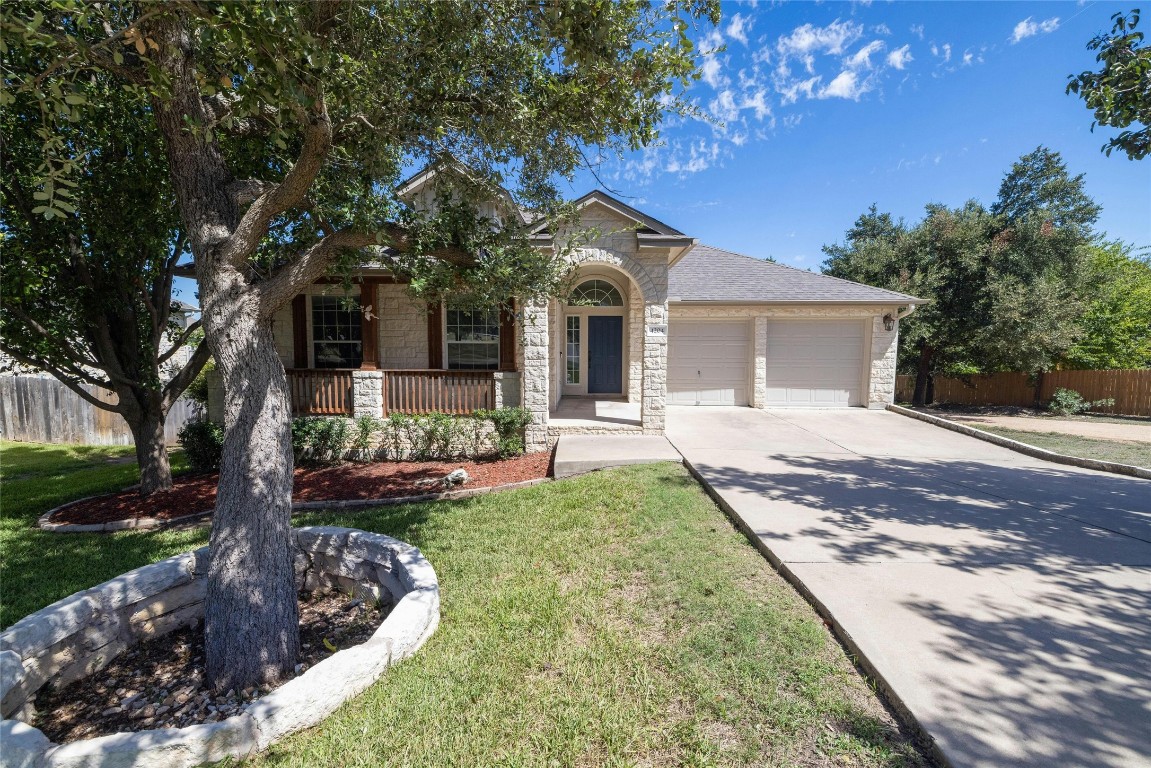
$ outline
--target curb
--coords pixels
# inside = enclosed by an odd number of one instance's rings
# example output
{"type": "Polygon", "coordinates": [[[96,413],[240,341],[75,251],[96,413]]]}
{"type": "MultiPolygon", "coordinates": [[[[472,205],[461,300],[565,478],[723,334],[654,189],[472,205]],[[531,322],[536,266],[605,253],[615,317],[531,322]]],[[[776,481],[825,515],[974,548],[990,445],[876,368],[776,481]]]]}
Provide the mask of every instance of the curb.
{"type": "Polygon", "coordinates": [[[854,664],[859,667],[876,686],[903,726],[907,727],[917,743],[940,768],[952,768],[953,764],[944,753],[934,738],[919,721],[876,666],[865,656],[856,642],[827,607],[803,582],[766,544],[722,496],[685,457],[682,463],[711,498],[749,542],[768,562],[816,611],[847,651],[854,664]]]}
{"type": "MultiPolygon", "coordinates": [[[[383,507],[432,501],[465,499],[493,492],[518,489],[554,481],[552,476],[494,486],[481,487],[436,493],[373,499],[357,499],[298,502],[292,504],[292,513],[312,510],[333,509],[347,510],[368,507],[383,507]]],[[[35,526],[51,533],[105,533],[129,530],[155,530],[207,519],[212,515],[213,509],[169,519],[161,519],[148,517],[91,524],[53,523],[50,517],[70,506],[109,494],[102,494],[72,501],[48,511],[39,517],[35,526]]]]}
{"type": "Polygon", "coordinates": [[[1151,469],[1137,466],[1077,457],[1050,451],[962,424],[900,406],[888,404],[886,410],[986,441],[1035,458],[1066,465],[1151,480],[1151,469]]]}

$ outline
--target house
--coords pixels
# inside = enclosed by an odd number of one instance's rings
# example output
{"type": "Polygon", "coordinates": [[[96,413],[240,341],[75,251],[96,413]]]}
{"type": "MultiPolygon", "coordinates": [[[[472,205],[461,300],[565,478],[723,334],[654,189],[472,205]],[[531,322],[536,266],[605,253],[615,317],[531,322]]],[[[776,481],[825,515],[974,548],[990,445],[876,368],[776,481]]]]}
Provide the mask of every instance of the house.
{"type": "MultiPolygon", "coordinates": [[[[576,432],[663,434],[667,405],[785,408],[883,407],[894,400],[897,324],[922,301],[911,296],[783,266],[712,247],[598,190],[576,200],[581,227],[594,227],[601,236],[576,251],[574,290],[567,300],[516,304],[515,313],[431,305],[410,297],[403,282],[382,268],[364,265],[351,298],[336,283],[317,283],[274,317],[274,335],[290,381],[294,409],[301,414],[382,415],[438,411],[469,413],[478,408],[523,405],[535,415],[526,437],[529,450],[542,450],[562,434],[576,432]]],[[[427,170],[408,182],[405,193],[417,198],[435,178],[427,170]]],[[[539,248],[553,248],[556,236],[541,227],[531,235],[539,248]]]]}

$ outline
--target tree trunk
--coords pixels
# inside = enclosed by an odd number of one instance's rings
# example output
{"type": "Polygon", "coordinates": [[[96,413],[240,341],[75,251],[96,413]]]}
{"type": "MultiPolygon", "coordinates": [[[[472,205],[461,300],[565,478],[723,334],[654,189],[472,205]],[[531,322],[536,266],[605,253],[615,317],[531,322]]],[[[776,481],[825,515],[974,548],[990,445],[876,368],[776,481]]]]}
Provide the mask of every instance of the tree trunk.
{"type": "Polygon", "coordinates": [[[920,354],[917,366],[916,379],[912,402],[913,407],[923,407],[928,401],[928,391],[929,379],[934,352],[934,348],[926,344],[920,346],[920,354]]]}
{"type": "Polygon", "coordinates": [[[231,318],[226,334],[213,327],[214,352],[224,385],[226,433],[211,538],[205,617],[207,677],[215,691],[276,684],[292,674],[299,652],[298,607],[293,570],[293,553],[290,516],[293,469],[290,429],[290,402],[285,372],[275,350],[270,321],[257,321],[255,308],[242,301],[222,314],[223,296],[204,302],[214,316],[206,321],[215,327],[222,315],[231,318]]]}
{"type": "Polygon", "coordinates": [[[147,496],[157,492],[171,490],[173,486],[171,471],[166,447],[164,430],[167,413],[161,408],[146,407],[142,414],[134,418],[126,418],[134,440],[136,457],[140,472],[140,495],[147,496]]]}

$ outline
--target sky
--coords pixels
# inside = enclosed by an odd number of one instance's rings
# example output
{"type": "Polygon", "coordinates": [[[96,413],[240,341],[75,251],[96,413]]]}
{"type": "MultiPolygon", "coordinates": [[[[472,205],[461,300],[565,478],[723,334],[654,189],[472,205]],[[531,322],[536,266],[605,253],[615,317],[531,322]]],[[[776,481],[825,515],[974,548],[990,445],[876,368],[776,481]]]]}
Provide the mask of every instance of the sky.
{"type": "MultiPolygon", "coordinates": [[[[1132,162],[1121,152],[1106,156],[1099,149],[1116,130],[1091,127],[1093,116],[1078,97],[1064,94],[1069,75],[1094,67],[1096,60],[1085,44],[1096,34],[1111,30],[1111,14],[1134,7],[1129,3],[1075,2],[736,2],[724,3],[720,25],[702,25],[692,33],[701,51],[717,51],[705,56],[701,79],[690,88],[686,97],[723,125],[688,118],[666,125],[660,146],[606,161],[595,171],[604,188],[635,207],[708,244],[817,271],[822,260],[821,245],[842,241],[847,229],[870,204],[914,223],[929,202],[957,206],[973,198],[990,206],[1011,163],[1041,144],[1060,153],[1072,174],[1085,174],[1085,190],[1104,209],[1097,226],[1109,236],[1143,247],[1151,246],[1151,158],[1132,162]]],[[[570,186],[573,197],[600,185],[595,176],[583,172],[570,186]]]]}
{"type": "MultiPolygon", "coordinates": [[[[817,271],[823,259],[822,245],[842,241],[847,230],[871,204],[913,223],[929,202],[958,206],[973,198],[990,206],[1014,160],[1042,145],[1059,152],[1072,174],[1084,174],[1086,192],[1103,208],[1097,229],[1140,248],[1151,247],[1151,158],[1132,162],[1121,152],[1106,156],[1099,149],[1117,130],[1091,127],[1093,116],[1080,99],[1065,93],[1068,76],[1097,66],[1087,41],[1111,27],[1111,14],[1129,10],[1134,2],[724,2],[720,25],[703,24],[691,32],[703,56],[702,75],[685,96],[721,124],[692,118],[668,121],[659,144],[621,158],[607,157],[594,172],[579,173],[566,192],[573,198],[597,187],[709,245],[817,271]]],[[[194,282],[180,279],[177,296],[195,304],[194,282]]]]}

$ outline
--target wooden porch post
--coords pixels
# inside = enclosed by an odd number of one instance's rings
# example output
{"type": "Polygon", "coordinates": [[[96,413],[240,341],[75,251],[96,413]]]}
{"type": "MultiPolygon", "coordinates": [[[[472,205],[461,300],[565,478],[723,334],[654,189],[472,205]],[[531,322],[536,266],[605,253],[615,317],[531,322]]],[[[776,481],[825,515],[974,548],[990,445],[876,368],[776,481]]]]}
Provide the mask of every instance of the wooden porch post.
{"type": "Polygon", "coordinates": [[[428,366],[431,370],[444,368],[442,307],[440,303],[428,304],[428,341],[429,361],[428,366]]]}
{"type": "Polygon", "coordinates": [[[379,369],[378,347],[379,323],[378,281],[365,278],[361,286],[360,298],[361,312],[361,332],[362,354],[361,369],[379,369]]]}
{"type": "Polygon", "coordinates": [[[499,344],[499,371],[511,372],[516,370],[515,327],[516,318],[515,311],[515,300],[512,299],[508,309],[501,310],[500,315],[499,344]]]}
{"type": "Polygon", "coordinates": [[[309,367],[308,352],[307,319],[307,295],[299,294],[292,300],[293,349],[294,367],[298,369],[305,369],[309,367]]]}

